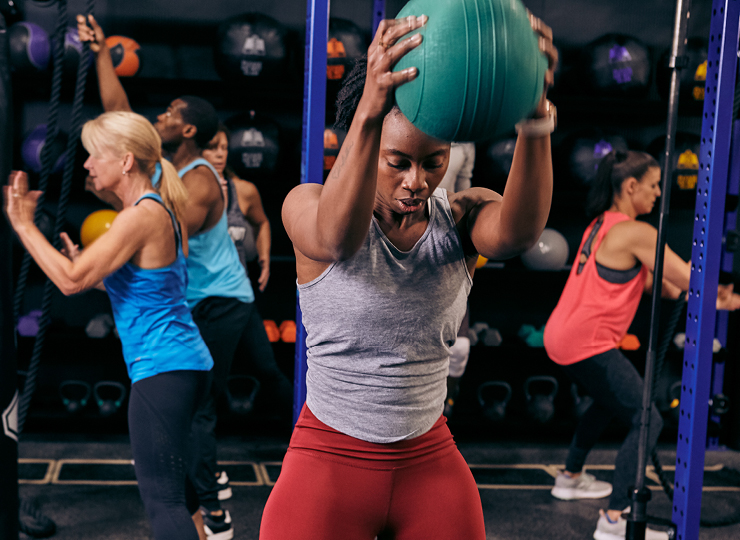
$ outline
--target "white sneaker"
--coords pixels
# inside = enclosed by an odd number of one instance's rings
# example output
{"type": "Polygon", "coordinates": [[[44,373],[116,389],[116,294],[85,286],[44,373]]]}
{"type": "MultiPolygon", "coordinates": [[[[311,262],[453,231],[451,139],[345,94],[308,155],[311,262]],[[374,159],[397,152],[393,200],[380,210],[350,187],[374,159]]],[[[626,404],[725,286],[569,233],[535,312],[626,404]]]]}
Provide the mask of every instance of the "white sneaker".
{"type": "Polygon", "coordinates": [[[219,486],[218,496],[218,500],[221,501],[229,499],[232,497],[232,489],[230,488],[229,481],[226,471],[221,471],[217,479],[217,482],[219,486]]]}
{"type": "MultiPolygon", "coordinates": [[[[594,540],[624,540],[626,536],[626,529],[627,523],[625,519],[620,516],[616,523],[612,523],[608,520],[604,511],[600,509],[600,517],[597,523],[597,527],[593,535],[594,540]]],[[[669,535],[665,532],[652,529],[646,527],[645,540],[669,540],[669,535]]]]}
{"type": "Polygon", "coordinates": [[[556,498],[564,500],[587,499],[595,499],[607,497],[612,493],[612,485],[607,482],[597,480],[594,476],[585,472],[574,478],[568,476],[561,471],[556,478],[555,485],[550,493],[556,498]]]}

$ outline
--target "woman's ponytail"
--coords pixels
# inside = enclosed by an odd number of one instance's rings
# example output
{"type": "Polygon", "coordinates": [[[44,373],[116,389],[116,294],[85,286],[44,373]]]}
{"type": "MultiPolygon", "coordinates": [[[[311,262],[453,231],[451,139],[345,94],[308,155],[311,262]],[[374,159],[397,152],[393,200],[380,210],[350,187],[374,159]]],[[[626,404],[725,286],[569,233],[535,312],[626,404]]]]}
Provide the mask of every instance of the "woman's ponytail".
{"type": "Polygon", "coordinates": [[[187,189],[178,174],[173,164],[167,160],[162,158],[159,163],[162,171],[161,178],[159,183],[158,190],[166,207],[173,212],[177,221],[181,223],[183,216],[184,208],[188,195],[187,189]]]}

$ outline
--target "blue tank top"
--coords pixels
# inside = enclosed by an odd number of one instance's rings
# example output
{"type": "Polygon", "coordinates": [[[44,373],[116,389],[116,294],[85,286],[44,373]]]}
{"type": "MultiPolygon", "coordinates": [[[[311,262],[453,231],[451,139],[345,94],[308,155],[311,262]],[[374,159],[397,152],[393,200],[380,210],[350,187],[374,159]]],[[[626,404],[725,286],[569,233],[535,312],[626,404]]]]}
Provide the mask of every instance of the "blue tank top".
{"type": "MultiPolygon", "coordinates": [[[[187,265],[189,280],[187,292],[187,301],[191,309],[200,301],[209,297],[217,297],[234,298],[246,303],[254,302],[254,293],[241,263],[236,249],[228,231],[226,207],[223,214],[215,226],[190,238],[187,265]]],[[[180,177],[200,165],[206,165],[214,175],[214,180],[221,190],[218,173],[206,159],[198,158],[177,172],[180,177]]]]}
{"type": "MultiPolygon", "coordinates": [[[[209,371],[213,365],[213,360],[192,318],[185,296],[188,278],[178,225],[172,213],[168,210],[176,236],[177,258],[173,263],[165,267],[154,269],[142,269],[129,262],[103,280],[110,299],[115,322],[122,344],[124,358],[132,384],[142,379],[164,372],[179,370],[209,371]]],[[[137,200],[135,205],[147,197],[163,204],[159,194],[146,194],[137,200]]]]}

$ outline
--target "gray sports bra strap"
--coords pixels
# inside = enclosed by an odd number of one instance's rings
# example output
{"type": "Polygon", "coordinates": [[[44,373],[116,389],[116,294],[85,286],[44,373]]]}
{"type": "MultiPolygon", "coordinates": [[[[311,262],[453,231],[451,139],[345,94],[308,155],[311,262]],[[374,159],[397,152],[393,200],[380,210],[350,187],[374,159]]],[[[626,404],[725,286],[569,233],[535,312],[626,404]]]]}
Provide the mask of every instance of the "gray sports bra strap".
{"type": "Polygon", "coordinates": [[[596,235],[600,229],[603,224],[603,215],[594,225],[594,226],[586,241],[583,245],[579,258],[579,263],[578,267],[577,274],[581,273],[586,262],[591,254],[591,246],[596,235]]]}

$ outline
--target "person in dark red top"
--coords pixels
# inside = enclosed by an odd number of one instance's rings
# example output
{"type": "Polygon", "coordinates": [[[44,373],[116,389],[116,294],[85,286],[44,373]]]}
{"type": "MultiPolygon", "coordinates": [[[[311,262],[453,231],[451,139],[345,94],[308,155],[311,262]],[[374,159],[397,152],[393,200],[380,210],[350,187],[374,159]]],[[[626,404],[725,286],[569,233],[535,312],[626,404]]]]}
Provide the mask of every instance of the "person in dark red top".
{"type": "MultiPolygon", "coordinates": [[[[594,401],[592,405],[581,418],[569,449],[565,470],[558,475],[551,495],[566,500],[611,496],[607,511],[602,511],[593,537],[597,540],[615,540],[625,537],[626,523],[621,514],[629,505],[628,486],[635,476],[642,404],[643,378],[617,347],[633,320],[643,292],[651,292],[658,231],[652,225],[635,219],[640,215],[650,214],[661,192],[659,186],[661,171],[655,159],[642,151],[610,152],[600,163],[596,179],[588,195],[587,212],[596,217],[586,230],[562,295],[545,328],[544,345],[551,359],[562,366],[571,378],[586,389],[594,401]],[[617,455],[612,486],[582,471],[586,456],[612,418],[616,418],[628,425],[630,430],[617,455]]],[[[663,296],[676,299],[689,288],[690,266],[666,245],[662,290],[663,296]]],[[[732,286],[719,286],[716,308],[732,310],[740,308],[740,295],[733,293],[732,286]]],[[[653,404],[647,453],[652,451],[662,427],[662,418],[653,404]]],[[[646,535],[647,540],[668,539],[667,533],[648,529],[646,535]]]]}

